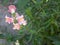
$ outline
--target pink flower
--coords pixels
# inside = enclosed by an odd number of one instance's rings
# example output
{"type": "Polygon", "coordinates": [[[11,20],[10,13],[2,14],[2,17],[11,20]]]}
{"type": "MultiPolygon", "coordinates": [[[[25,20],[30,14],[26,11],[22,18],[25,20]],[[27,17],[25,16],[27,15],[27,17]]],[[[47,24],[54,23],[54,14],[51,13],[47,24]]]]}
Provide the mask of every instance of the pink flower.
{"type": "Polygon", "coordinates": [[[19,24],[22,25],[22,24],[25,25],[28,23],[26,22],[28,21],[24,20],[24,16],[22,14],[21,16],[17,16],[17,18],[16,18],[19,24]]]}
{"type": "Polygon", "coordinates": [[[24,18],[24,16],[22,14],[21,16],[17,16],[16,19],[20,25],[23,24],[24,18]]]}
{"type": "Polygon", "coordinates": [[[19,30],[20,28],[20,27],[19,23],[15,23],[17,24],[13,23],[14,27],[13,26],[14,31],[15,29],[19,30]]]}
{"type": "Polygon", "coordinates": [[[14,22],[13,19],[14,18],[11,18],[6,15],[5,18],[7,23],[9,23],[9,24],[14,22]]]}
{"type": "Polygon", "coordinates": [[[11,13],[15,13],[16,9],[17,8],[13,5],[8,6],[9,10],[7,10],[11,13]]]}

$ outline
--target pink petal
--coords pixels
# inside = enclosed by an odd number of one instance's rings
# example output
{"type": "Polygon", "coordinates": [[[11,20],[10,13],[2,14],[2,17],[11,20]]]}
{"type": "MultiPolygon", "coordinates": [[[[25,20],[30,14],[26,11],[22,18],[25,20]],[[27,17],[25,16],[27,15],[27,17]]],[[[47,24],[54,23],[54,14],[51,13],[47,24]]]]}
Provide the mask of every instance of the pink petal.
{"type": "Polygon", "coordinates": [[[16,9],[15,5],[11,5],[7,7],[10,9],[15,9],[16,11],[16,9]]]}
{"type": "Polygon", "coordinates": [[[19,30],[20,29],[20,25],[17,23],[15,24],[14,22],[13,24],[14,28],[13,26],[14,31],[15,29],[19,30]]]}
{"type": "Polygon", "coordinates": [[[13,13],[15,13],[16,7],[13,5],[8,6],[9,9],[8,12],[13,13]]]}
{"type": "Polygon", "coordinates": [[[5,18],[7,23],[9,23],[9,24],[14,22],[13,18],[11,18],[6,15],[5,18]]]}
{"type": "Polygon", "coordinates": [[[24,20],[24,16],[22,15],[15,18],[17,19],[15,20],[22,21],[24,20]]]}

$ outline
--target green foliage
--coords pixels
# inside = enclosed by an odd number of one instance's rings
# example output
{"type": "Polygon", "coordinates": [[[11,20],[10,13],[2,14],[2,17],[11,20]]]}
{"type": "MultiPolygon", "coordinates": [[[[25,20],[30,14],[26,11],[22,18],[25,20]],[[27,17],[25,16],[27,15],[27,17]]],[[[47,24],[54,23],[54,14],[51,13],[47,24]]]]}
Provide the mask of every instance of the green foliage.
{"type": "Polygon", "coordinates": [[[19,38],[20,44],[23,45],[60,45],[60,0],[18,0],[18,3],[16,5],[18,9],[18,10],[21,14],[22,11],[25,15],[27,20],[27,26],[22,29],[22,32],[20,29],[20,33],[22,36],[23,37],[19,36],[22,38],[19,38]]]}

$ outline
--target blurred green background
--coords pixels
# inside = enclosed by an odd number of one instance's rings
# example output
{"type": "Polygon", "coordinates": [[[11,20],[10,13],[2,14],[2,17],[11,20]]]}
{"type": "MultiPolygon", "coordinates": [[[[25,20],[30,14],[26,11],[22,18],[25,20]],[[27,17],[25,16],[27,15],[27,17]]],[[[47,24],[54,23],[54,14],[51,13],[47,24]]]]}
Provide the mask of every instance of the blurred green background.
{"type": "MultiPolygon", "coordinates": [[[[22,34],[22,38],[19,38],[17,35],[17,39],[20,41],[20,45],[60,45],[60,0],[13,0],[10,2],[9,0],[5,0],[1,2],[3,3],[1,4],[6,5],[12,4],[16,5],[17,9],[18,12],[22,14],[24,14],[25,17],[27,21],[27,25],[20,30],[20,34],[22,34]]],[[[13,38],[13,41],[15,37],[11,38],[9,38],[7,39],[12,41],[13,38]]],[[[9,36],[12,37],[10,35],[6,35],[9,37],[9,36]]]]}

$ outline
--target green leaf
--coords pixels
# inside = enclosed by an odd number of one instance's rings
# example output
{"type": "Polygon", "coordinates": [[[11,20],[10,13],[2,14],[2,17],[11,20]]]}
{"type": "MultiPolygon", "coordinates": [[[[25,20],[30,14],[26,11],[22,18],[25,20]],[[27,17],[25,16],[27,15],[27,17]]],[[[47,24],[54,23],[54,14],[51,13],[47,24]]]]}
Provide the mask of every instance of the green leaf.
{"type": "Polygon", "coordinates": [[[60,45],[60,41],[54,41],[53,44],[56,45],[60,45]]]}
{"type": "Polygon", "coordinates": [[[25,7],[27,3],[29,0],[25,1],[26,0],[18,0],[18,3],[16,5],[19,11],[24,11],[25,9],[25,7]]]}

